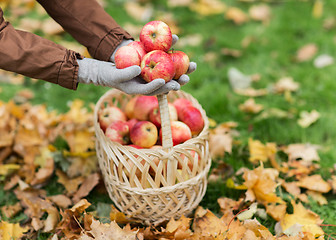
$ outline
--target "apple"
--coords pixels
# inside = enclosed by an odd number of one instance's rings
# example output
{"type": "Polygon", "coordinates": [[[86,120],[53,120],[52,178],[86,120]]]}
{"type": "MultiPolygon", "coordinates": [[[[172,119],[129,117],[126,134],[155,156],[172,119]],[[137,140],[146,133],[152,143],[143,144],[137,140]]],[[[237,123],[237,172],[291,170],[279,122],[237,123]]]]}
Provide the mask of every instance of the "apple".
{"type": "MultiPolygon", "coordinates": [[[[159,128],[161,127],[161,119],[159,107],[156,107],[151,110],[149,114],[149,120],[153,123],[159,128]]],[[[174,121],[178,120],[177,112],[175,107],[172,103],[168,103],[168,107],[170,119],[170,121],[174,121]]]]}
{"type": "Polygon", "coordinates": [[[195,107],[191,106],[189,106],[184,108],[179,116],[181,121],[188,125],[192,133],[192,135],[196,135],[200,133],[203,130],[204,126],[204,121],[201,113],[200,110],[195,107]]]}
{"type": "Polygon", "coordinates": [[[139,120],[135,119],[137,118],[133,118],[126,121],[126,122],[129,127],[130,131],[133,127],[139,120]]]}
{"type": "Polygon", "coordinates": [[[142,149],[142,147],[132,144],[127,145],[129,146],[137,149],[142,149]]]}
{"type": "Polygon", "coordinates": [[[173,78],[177,80],[178,79],[184,74],[188,71],[189,65],[190,63],[188,55],[181,51],[171,50],[168,52],[174,64],[175,70],[175,74],[173,78]]]}
{"type": "Polygon", "coordinates": [[[126,46],[129,46],[135,49],[136,49],[136,50],[138,53],[140,57],[141,60],[146,53],[147,53],[144,48],[143,44],[139,41],[134,41],[130,43],[126,46]]]}
{"type": "Polygon", "coordinates": [[[129,128],[126,122],[124,121],[113,121],[107,128],[105,134],[111,141],[120,143],[121,144],[125,145],[129,143],[130,139],[130,133],[129,128]]]}
{"type": "Polygon", "coordinates": [[[124,109],[124,111],[126,115],[128,118],[129,119],[135,118],[134,117],[134,105],[136,101],[138,96],[134,96],[136,97],[132,97],[127,103],[124,109]]]}
{"type": "Polygon", "coordinates": [[[193,104],[190,100],[183,98],[180,98],[176,99],[173,103],[173,105],[175,106],[179,119],[181,114],[181,113],[184,107],[191,106],[193,106],[193,104]]]}
{"type": "Polygon", "coordinates": [[[141,58],[138,52],[135,48],[132,47],[127,45],[128,46],[123,46],[118,49],[115,54],[115,64],[118,69],[123,69],[131,66],[136,65],[140,66],[141,62],[141,58]]]}
{"type": "MultiPolygon", "coordinates": [[[[190,139],[191,139],[192,136],[190,128],[184,123],[180,121],[171,121],[171,130],[173,146],[180,144],[190,139]]],[[[159,133],[161,141],[162,141],[162,130],[161,128],[159,133]]]]}
{"type": "Polygon", "coordinates": [[[174,64],[168,53],[165,52],[160,50],[155,50],[146,54],[143,58],[140,65],[141,69],[141,75],[144,80],[148,82],[150,82],[154,80],[160,78],[165,80],[165,82],[168,82],[174,78],[175,72],[174,64]]]}
{"type": "Polygon", "coordinates": [[[158,132],[156,126],[152,123],[148,121],[138,121],[133,127],[130,132],[130,136],[131,140],[132,143],[143,148],[149,148],[156,144],[158,136],[158,132]]]}
{"type": "Polygon", "coordinates": [[[154,96],[148,96],[140,95],[142,96],[138,96],[134,104],[133,117],[139,120],[149,120],[149,114],[152,108],[158,107],[158,101],[156,97],[154,96]]]}
{"type": "Polygon", "coordinates": [[[144,49],[148,52],[155,50],[161,50],[167,52],[170,48],[172,45],[172,34],[170,29],[168,25],[165,23],[161,21],[151,21],[144,25],[140,32],[139,36],[140,40],[144,46],[144,49]]]}
{"type": "MultiPolygon", "coordinates": [[[[197,158],[197,163],[199,164],[201,159],[200,158],[199,154],[195,151],[193,150],[189,150],[190,156],[191,154],[192,159],[188,158],[185,154],[182,154],[180,155],[183,160],[186,161],[187,159],[187,165],[191,172],[193,169],[194,163],[194,159],[197,158]]],[[[178,165],[178,169],[182,169],[182,165],[179,161],[178,165]]]]}
{"type": "Polygon", "coordinates": [[[126,115],[120,108],[114,106],[110,106],[100,110],[98,114],[99,123],[100,123],[101,128],[105,133],[106,128],[114,121],[118,121],[118,120],[122,121],[126,121],[127,120],[127,116],[126,115]]]}

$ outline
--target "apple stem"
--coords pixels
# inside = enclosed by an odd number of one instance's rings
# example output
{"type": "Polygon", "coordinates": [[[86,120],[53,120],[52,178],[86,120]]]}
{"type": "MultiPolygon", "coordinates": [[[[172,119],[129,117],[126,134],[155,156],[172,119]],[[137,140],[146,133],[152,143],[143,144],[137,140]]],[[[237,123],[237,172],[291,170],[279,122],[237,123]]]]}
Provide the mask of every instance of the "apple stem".
{"type": "MultiPolygon", "coordinates": [[[[159,104],[160,114],[161,119],[162,137],[162,146],[165,151],[169,152],[172,148],[173,146],[171,128],[170,119],[168,105],[167,95],[165,94],[161,94],[157,96],[159,104]]],[[[175,183],[176,176],[177,162],[175,158],[173,157],[169,157],[167,161],[167,183],[170,185],[174,185],[175,183]]]]}

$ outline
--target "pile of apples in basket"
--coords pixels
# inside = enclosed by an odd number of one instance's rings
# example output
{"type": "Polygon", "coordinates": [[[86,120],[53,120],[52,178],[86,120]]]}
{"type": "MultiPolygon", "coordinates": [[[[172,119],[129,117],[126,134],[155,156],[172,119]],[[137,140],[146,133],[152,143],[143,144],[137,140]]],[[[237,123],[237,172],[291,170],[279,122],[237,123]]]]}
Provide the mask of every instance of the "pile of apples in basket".
{"type": "MultiPolygon", "coordinates": [[[[187,72],[189,65],[189,57],[182,51],[171,50],[172,42],[172,36],[171,31],[168,25],[161,21],[152,21],[144,25],[140,33],[140,41],[134,41],[129,44],[118,49],[115,55],[115,61],[116,67],[120,69],[135,65],[141,66],[141,76],[145,81],[149,82],[155,79],[160,78],[168,82],[173,79],[179,79],[181,75],[187,72]]],[[[128,145],[138,148],[153,148],[161,146],[162,135],[160,113],[157,97],[153,96],[135,95],[130,100],[125,107],[109,106],[101,110],[98,116],[100,127],[111,141],[117,142],[123,145],[128,145]]],[[[190,100],[184,98],[180,98],[168,103],[173,145],[181,144],[189,139],[198,135],[204,127],[204,121],[200,110],[194,106],[190,100]]]]}

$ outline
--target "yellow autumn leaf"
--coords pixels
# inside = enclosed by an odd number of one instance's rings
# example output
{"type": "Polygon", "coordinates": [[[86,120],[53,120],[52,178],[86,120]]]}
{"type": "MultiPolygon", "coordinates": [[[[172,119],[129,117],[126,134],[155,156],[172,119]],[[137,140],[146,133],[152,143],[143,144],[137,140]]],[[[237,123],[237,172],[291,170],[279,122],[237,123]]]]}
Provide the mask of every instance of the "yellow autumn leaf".
{"type": "Polygon", "coordinates": [[[248,98],[244,103],[239,105],[239,109],[243,112],[250,113],[254,113],[254,114],[259,112],[263,110],[263,106],[261,104],[257,104],[254,99],[255,98],[248,98]]]}
{"type": "Polygon", "coordinates": [[[86,152],[90,149],[95,149],[94,134],[92,131],[86,130],[80,130],[82,131],[77,131],[69,132],[65,133],[65,139],[70,147],[70,151],[76,153],[81,153],[86,152]]]}
{"type": "Polygon", "coordinates": [[[29,228],[27,227],[23,228],[18,224],[20,223],[11,223],[3,221],[1,221],[0,224],[0,239],[5,240],[7,240],[18,239],[22,237],[24,232],[26,232],[29,228]]]}
{"type": "Polygon", "coordinates": [[[324,4],[322,0],[315,0],[313,7],[312,14],[313,17],[316,18],[320,18],[323,14],[323,4],[324,4]]]}
{"type": "Polygon", "coordinates": [[[225,14],[226,19],[231,20],[236,24],[239,25],[244,23],[248,21],[249,19],[248,15],[240,9],[236,7],[230,7],[226,12],[226,16],[225,14]]]}
{"type": "Polygon", "coordinates": [[[237,185],[233,180],[232,178],[228,178],[226,182],[226,186],[229,188],[240,190],[245,190],[248,188],[244,185],[242,183],[241,185],[237,185]]]}
{"type": "Polygon", "coordinates": [[[283,232],[284,232],[296,224],[300,225],[301,227],[301,232],[307,232],[312,233],[315,237],[319,237],[325,233],[319,225],[323,222],[316,213],[306,209],[300,202],[297,204],[293,201],[292,200],[293,210],[293,214],[285,214],[285,216],[281,219],[280,224],[283,232]]]}
{"type": "Polygon", "coordinates": [[[10,174],[19,169],[20,169],[20,165],[16,164],[1,164],[0,167],[0,175],[5,176],[9,175],[10,174]]]}
{"type": "Polygon", "coordinates": [[[306,176],[300,179],[297,184],[299,186],[310,190],[315,191],[322,193],[326,193],[330,191],[331,189],[331,188],[330,184],[325,181],[321,176],[316,174],[317,175],[307,176],[306,176]]]}
{"type": "Polygon", "coordinates": [[[265,162],[272,158],[274,159],[277,151],[277,147],[275,143],[268,143],[264,144],[262,143],[258,140],[254,140],[251,138],[249,138],[248,145],[250,154],[249,161],[253,163],[256,163],[260,161],[265,162]]]}

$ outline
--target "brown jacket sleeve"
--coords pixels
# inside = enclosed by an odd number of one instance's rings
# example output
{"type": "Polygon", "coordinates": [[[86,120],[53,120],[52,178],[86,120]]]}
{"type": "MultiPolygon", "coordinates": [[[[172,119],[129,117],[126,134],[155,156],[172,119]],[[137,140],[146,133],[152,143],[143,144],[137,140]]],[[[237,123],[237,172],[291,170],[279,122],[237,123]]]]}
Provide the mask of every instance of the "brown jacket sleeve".
{"type": "Polygon", "coordinates": [[[34,34],[14,29],[12,25],[4,20],[2,10],[0,7],[0,68],[5,70],[15,72],[30,77],[41,79],[58,84],[66,88],[73,89],[77,89],[77,82],[78,64],[76,59],[81,57],[80,55],[53,42],[34,34]]]}
{"type": "Polygon", "coordinates": [[[105,61],[109,61],[112,54],[117,45],[124,39],[132,39],[132,36],[119,26],[111,16],[107,14],[103,8],[98,4],[96,0],[37,0],[45,9],[52,18],[56,21],[79,42],[83,45],[86,46],[90,54],[93,58],[105,61]]]}

